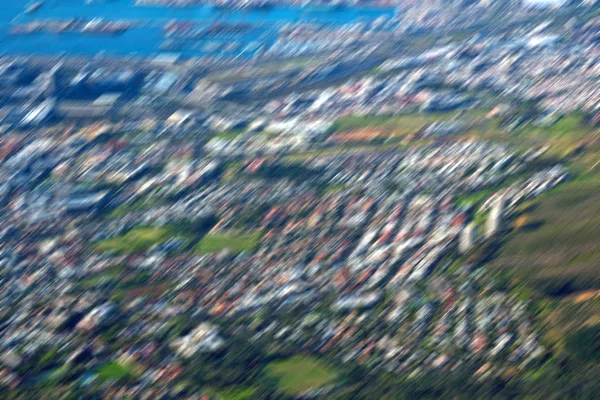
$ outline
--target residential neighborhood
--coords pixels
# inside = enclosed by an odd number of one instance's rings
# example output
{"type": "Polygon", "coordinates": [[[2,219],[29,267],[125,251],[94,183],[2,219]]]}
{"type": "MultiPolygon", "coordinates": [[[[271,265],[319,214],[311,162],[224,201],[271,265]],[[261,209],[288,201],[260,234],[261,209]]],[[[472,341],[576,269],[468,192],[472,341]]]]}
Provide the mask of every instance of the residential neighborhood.
{"type": "MultiPolygon", "coordinates": [[[[597,182],[600,111],[600,54],[598,4],[592,1],[546,6],[518,1],[422,1],[313,2],[329,13],[391,8],[395,13],[371,19],[362,16],[342,24],[297,21],[284,24],[229,22],[206,29],[176,18],[161,32],[173,47],[212,34],[227,39],[259,28],[261,49],[250,57],[165,53],[140,56],[0,53],[0,385],[7,398],[106,398],[125,399],[358,398],[451,397],[518,398],[545,387],[553,373],[567,375],[569,356],[581,362],[580,353],[563,353],[563,331],[549,328],[547,321],[561,318],[551,307],[578,294],[595,303],[597,272],[596,243],[584,216],[559,225],[584,243],[559,261],[562,272],[574,264],[583,277],[565,279],[552,269],[532,273],[539,244],[528,237],[538,232],[546,246],[571,246],[543,228],[553,221],[537,216],[546,199],[559,189],[583,202],[599,193],[590,186],[597,182]],[[544,299],[522,282],[528,279],[556,296],[544,299]]],[[[299,2],[234,2],[173,2],[169,12],[224,7],[230,13],[282,12],[310,6],[299,2]]],[[[129,23],[79,19],[61,28],[73,34],[84,21],[87,34],[149,29],[160,20],[141,16],[129,23]]],[[[26,24],[35,24],[36,36],[57,28],[58,21],[30,22],[54,5],[41,3],[8,23],[19,38],[26,24]]],[[[590,380],[574,384],[583,399],[595,390],[590,380]]],[[[136,10],[161,9],[169,2],[135,2],[136,10]]],[[[572,203],[564,200],[556,218],[566,218],[572,203]]],[[[597,327],[592,313],[577,330],[597,327]]],[[[597,214],[591,200],[581,212],[597,214]]],[[[86,10],[105,10],[94,2],[86,10]]],[[[559,256],[547,253],[544,262],[559,256]]]]}

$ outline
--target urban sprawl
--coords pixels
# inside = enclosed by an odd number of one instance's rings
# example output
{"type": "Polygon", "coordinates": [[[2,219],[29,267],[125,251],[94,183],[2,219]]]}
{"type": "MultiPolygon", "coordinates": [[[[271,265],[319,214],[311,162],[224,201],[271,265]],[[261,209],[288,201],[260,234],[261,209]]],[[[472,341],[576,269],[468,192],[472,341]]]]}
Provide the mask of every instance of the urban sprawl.
{"type": "MultiPolygon", "coordinates": [[[[590,127],[600,122],[600,17],[594,0],[548,8],[516,1],[397,1],[385,5],[398,8],[393,17],[336,26],[298,23],[280,29],[277,43],[252,57],[185,58],[172,53],[143,58],[7,55],[0,56],[0,383],[3,393],[26,399],[42,389],[53,398],[370,398],[352,387],[352,370],[367,380],[387,374],[408,382],[461,373],[474,382],[519,379],[525,372],[543,367],[551,351],[542,339],[528,300],[505,287],[485,259],[520,222],[519,213],[538,196],[576,177],[567,157],[594,143],[563,148],[560,141],[524,139],[514,132],[549,132],[563,125],[568,132],[573,121],[590,127]],[[312,374],[306,382],[288,382],[296,374],[312,374]]],[[[203,33],[192,24],[172,23],[166,31],[172,40],[192,40],[203,33]]],[[[235,7],[275,8],[270,2],[237,2],[235,7]]],[[[361,7],[369,4],[337,1],[328,7],[361,7]]],[[[183,7],[197,2],[174,2],[183,7]]]]}

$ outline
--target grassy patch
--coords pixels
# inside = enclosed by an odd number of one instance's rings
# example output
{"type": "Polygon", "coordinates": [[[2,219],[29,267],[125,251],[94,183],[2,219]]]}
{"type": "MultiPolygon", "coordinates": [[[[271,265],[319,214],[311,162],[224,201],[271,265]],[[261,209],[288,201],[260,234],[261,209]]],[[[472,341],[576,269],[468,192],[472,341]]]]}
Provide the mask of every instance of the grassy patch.
{"type": "Polygon", "coordinates": [[[215,397],[220,400],[250,400],[255,398],[254,393],[255,395],[256,389],[251,387],[235,387],[224,390],[215,391],[214,394],[215,397]]]}
{"type": "Polygon", "coordinates": [[[456,203],[460,206],[473,206],[479,203],[485,199],[491,196],[494,192],[498,190],[496,187],[492,187],[474,192],[468,193],[461,195],[456,198],[456,203]]]}
{"type": "Polygon", "coordinates": [[[344,116],[335,121],[331,129],[336,132],[354,130],[369,127],[379,127],[391,129],[393,135],[403,135],[417,132],[426,125],[437,121],[450,119],[457,114],[453,112],[448,113],[417,113],[406,115],[387,116],[383,115],[363,115],[365,116],[356,115],[344,116]]]}
{"type": "Polygon", "coordinates": [[[272,362],[266,366],[267,374],[276,379],[278,383],[280,390],[288,395],[297,396],[310,390],[319,388],[332,383],[337,376],[336,372],[331,369],[326,365],[314,358],[305,356],[295,356],[285,360],[272,362]]]}
{"type": "Polygon", "coordinates": [[[134,365],[128,365],[127,363],[119,361],[113,361],[98,368],[96,371],[99,379],[103,381],[115,380],[128,379],[135,379],[139,375],[134,365]]]}
{"type": "Polygon", "coordinates": [[[599,135],[588,125],[586,125],[583,117],[579,115],[570,115],[561,118],[554,122],[547,125],[538,125],[528,122],[512,130],[502,126],[500,118],[495,118],[476,125],[466,135],[476,138],[481,138],[504,143],[508,143],[523,149],[535,146],[549,145],[550,148],[547,155],[562,157],[572,152],[580,146],[593,140],[593,137],[599,135]]]}
{"type": "Polygon", "coordinates": [[[200,240],[194,249],[198,253],[212,253],[227,249],[228,250],[235,253],[239,253],[245,251],[252,251],[256,249],[260,242],[262,234],[260,232],[250,233],[222,232],[217,233],[209,233],[200,240]]]}
{"type": "Polygon", "coordinates": [[[169,229],[165,227],[139,227],[131,230],[123,235],[107,239],[95,244],[96,250],[120,253],[134,253],[146,251],[155,245],[166,241],[169,237],[169,229]]]}
{"type": "Polygon", "coordinates": [[[236,129],[234,130],[230,130],[217,133],[214,137],[223,140],[232,140],[238,137],[244,133],[244,129],[236,129]]]}

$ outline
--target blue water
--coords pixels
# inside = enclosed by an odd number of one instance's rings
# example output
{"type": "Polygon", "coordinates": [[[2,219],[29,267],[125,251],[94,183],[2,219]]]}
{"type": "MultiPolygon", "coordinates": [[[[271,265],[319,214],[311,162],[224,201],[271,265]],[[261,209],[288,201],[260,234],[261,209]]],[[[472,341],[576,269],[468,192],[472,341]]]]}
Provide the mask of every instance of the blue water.
{"type": "MultiPolygon", "coordinates": [[[[22,13],[31,0],[0,0],[0,53],[17,54],[51,54],[94,55],[100,53],[119,55],[151,55],[161,52],[160,46],[164,39],[161,27],[169,20],[183,20],[209,24],[218,21],[227,21],[259,23],[262,29],[238,39],[244,45],[252,41],[271,43],[276,39],[276,28],[286,23],[292,23],[301,21],[332,25],[340,25],[356,21],[371,21],[381,16],[393,16],[393,9],[364,9],[352,8],[319,12],[313,12],[296,8],[278,8],[267,11],[239,11],[233,12],[213,9],[208,7],[174,8],[154,6],[134,6],[134,0],[108,0],[87,4],[82,0],[46,0],[43,6],[31,15],[22,13]],[[30,35],[8,35],[12,22],[23,23],[36,19],[68,19],[77,17],[86,18],[102,17],[108,19],[124,19],[150,21],[150,26],[142,28],[135,28],[116,36],[68,34],[52,34],[42,33],[30,35]]],[[[186,43],[186,48],[174,50],[186,56],[198,56],[207,54],[202,50],[202,40],[197,43],[186,43]]]]}

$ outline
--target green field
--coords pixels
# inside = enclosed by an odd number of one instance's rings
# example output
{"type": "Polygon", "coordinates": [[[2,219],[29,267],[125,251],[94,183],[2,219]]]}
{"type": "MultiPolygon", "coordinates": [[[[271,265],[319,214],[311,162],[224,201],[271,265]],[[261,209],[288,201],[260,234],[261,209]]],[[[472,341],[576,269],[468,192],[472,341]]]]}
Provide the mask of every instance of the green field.
{"type": "Polygon", "coordinates": [[[236,129],[234,130],[230,130],[217,133],[214,137],[218,139],[225,140],[232,140],[236,138],[244,133],[244,130],[240,129],[236,129]]]}
{"type": "Polygon", "coordinates": [[[119,253],[134,253],[146,251],[155,245],[168,240],[169,236],[169,229],[166,227],[137,227],[123,235],[107,239],[97,243],[95,245],[96,250],[119,253]]]}
{"type": "Polygon", "coordinates": [[[590,137],[595,135],[594,129],[585,123],[584,118],[579,115],[570,115],[559,119],[555,122],[541,125],[530,123],[526,123],[511,130],[506,127],[503,127],[499,118],[483,121],[475,125],[466,135],[477,138],[481,138],[512,145],[522,149],[527,149],[537,146],[550,146],[548,153],[551,156],[562,157],[568,154],[581,145],[589,141],[590,137]]]}
{"type": "MultiPolygon", "coordinates": [[[[457,111],[434,113],[423,113],[417,112],[401,115],[349,115],[336,119],[331,128],[332,133],[345,132],[370,127],[384,130],[388,139],[380,143],[345,144],[324,148],[318,148],[288,155],[285,159],[291,161],[302,161],[314,157],[321,157],[346,153],[376,151],[404,147],[408,144],[400,142],[406,137],[418,132],[425,126],[434,122],[448,120],[456,117],[468,123],[479,120],[490,111],[485,108],[479,108],[462,112],[457,111]]],[[[480,124],[478,128],[465,132],[465,134],[483,136],[483,130],[490,130],[489,126],[480,124]]],[[[417,146],[430,143],[430,139],[417,139],[413,138],[409,146],[417,146]]]]}
{"type": "Polygon", "coordinates": [[[249,400],[253,399],[256,389],[251,387],[235,387],[230,389],[214,391],[213,395],[220,400],[249,400]]]}
{"type": "Polygon", "coordinates": [[[389,129],[396,135],[403,135],[417,132],[426,125],[433,122],[450,119],[457,114],[454,112],[448,113],[417,113],[405,115],[388,116],[382,115],[353,115],[341,117],[333,123],[332,130],[336,132],[343,131],[347,131],[369,127],[377,127],[389,129]]]}
{"type": "Polygon", "coordinates": [[[462,206],[473,206],[483,201],[493,194],[499,189],[494,187],[488,188],[474,192],[461,195],[457,197],[455,201],[457,205],[462,206]]]}
{"type": "Polygon", "coordinates": [[[209,233],[200,240],[194,249],[198,253],[212,253],[224,250],[226,249],[237,254],[244,251],[252,251],[256,249],[260,242],[262,234],[260,232],[248,233],[224,232],[217,233],[209,233]]]}
{"type": "Polygon", "coordinates": [[[333,383],[337,376],[337,373],[329,367],[315,358],[306,356],[295,356],[282,361],[274,361],[267,365],[266,370],[268,375],[277,380],[280,390],[286,394],[292,396],[297,396],[312,389],[317,389],[329,384],[333,383]]]}
{"type": "Polygon", "coordinates": [[[126,363],[119,361],[113,361],[103,366],[98,368],[96,371],[99,379],[103,381],[113,380],[128,379],[132,379],[138,376],[135,365],[127,365],[126,363]]]}

